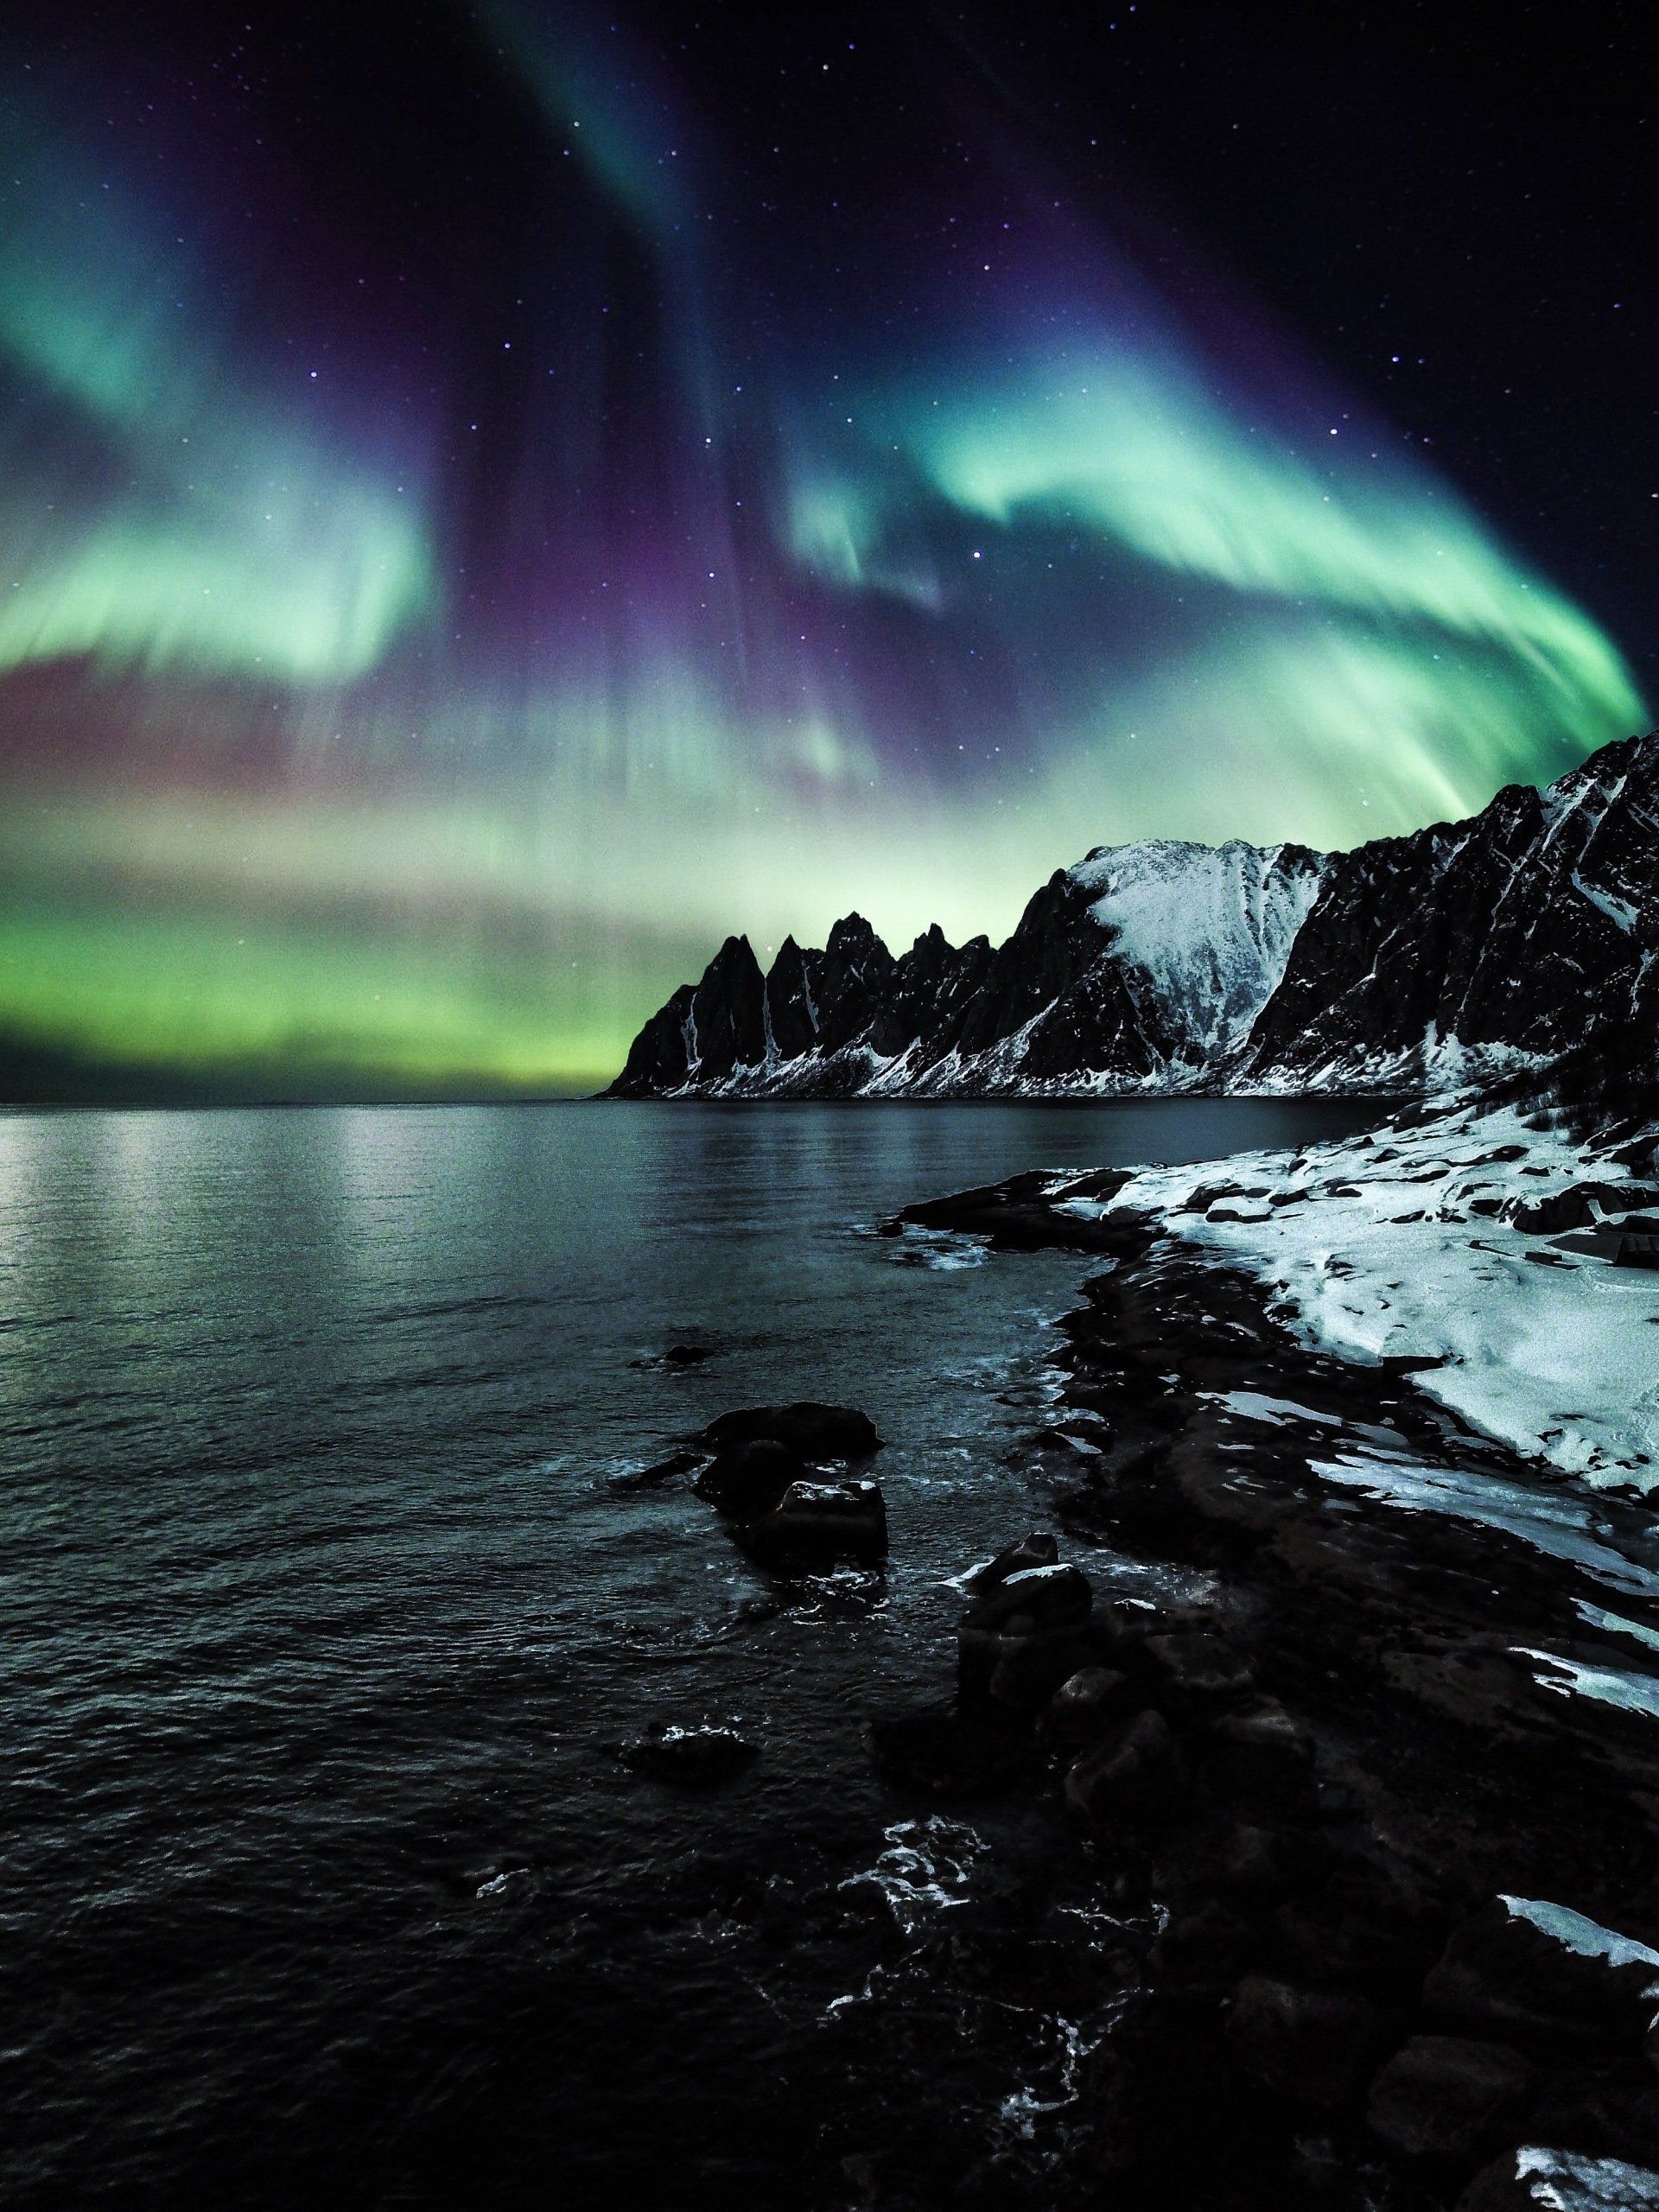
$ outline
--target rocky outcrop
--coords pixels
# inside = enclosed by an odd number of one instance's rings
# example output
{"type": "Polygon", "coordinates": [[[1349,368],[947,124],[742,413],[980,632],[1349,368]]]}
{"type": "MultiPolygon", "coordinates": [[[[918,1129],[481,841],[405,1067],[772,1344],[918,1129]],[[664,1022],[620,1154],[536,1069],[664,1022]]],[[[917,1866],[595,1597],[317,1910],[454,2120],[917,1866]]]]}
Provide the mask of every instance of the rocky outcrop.
{"type": "Polygon", "coordinates": [[[1039,888],[1007,943],[951,945],[936,926],[896,957],[860,915],[838,921],[821,952],[786,939],[766,975],[746,938],[728,938],[696,986],[684,986],[639,1032],[612,1097],[1093,1096],[1137,1090],[1353,1091],[1444,1088],[1522,1065],[1544,1065],[1602,1036],[1614,1058],[1651,1049],[1659,1000],[1659,735],[1608,745],[1547,791],[1510,786],[1476,817],[1323,857],[1295,845],[1206,847],[1166,840],[1098,849],[1039,888]]]}
{"type": "MultiPolygon", "coordinates": [[[[1088,1543],[1088,1570],[1065,1560],[1058,1535],[1031,1533],[960,1579],[956,1701],[872,1730],[882,1774],[899,1786],[946,1801],[1041,1785],[1078,1840],[1115,1917],[1110,2022],[1067,2088],[1090,2185],[1046,2201],[1216,2208],[1390,2205],[1427,2212],[1659,2207],[1659,1898],[1650,1847],[1659,1770],[1650,1722],[1634,1707],[1562,1692],[1532,1669],[1541,1650],[1567,1653],[1583,1678],[1618,1684],[1654,1637],[1648,1510],[1608,1499],[1595,1516],[1618,1557],[1535,1541],[1563,1496],[1424,1395],[1414,1356],[1363,1367],[1300,1342],[1278,1316],[1276,1292],[1160,1233],[1157,1214],[1116,1210],[1114,1266],[1087,1282],[1053,1360],[1065,1413],[1035,1439],[1061,1528],[1088,1543]],[[1347,1485],[1361,1452],[1413,1473],[1408,1504],[1347,1485]],[[1433,1509],[1462,1473],[1491,1496],[1491,1518],[1433,1509]]],[[[959,1200],[958,1228],[1033,1245],[1044,1196],[1026,1177],[959,1200]]],[[[1623,1185],[1586,1179],[1562,1193],[1562,1218],[1598,1220],[1623,1185]]],[[[1073,1246],[1072,1178],[1050,1177],[1046,1200],[1055,1245],[1073,1246]]],[[[926,1973],[980,1972],[957,1918],[926,1973]]],[[[1522,1146],[1484,1140],[1459,1166],[1533,1166],[1522,1146]]],[[[1273,1211],[1271,1181],[1207,1192],[1273,1211]]],[[[928,1202],[932,1234],[952,1226],[950,1201],[928,1202]]],[[[1548,1205],[1549,1182],[1526,1182],[1527,1205],[1548,1205]]],[[[1408,1178],[1414,1161],[1377,1145],[1408,1178]]]]}

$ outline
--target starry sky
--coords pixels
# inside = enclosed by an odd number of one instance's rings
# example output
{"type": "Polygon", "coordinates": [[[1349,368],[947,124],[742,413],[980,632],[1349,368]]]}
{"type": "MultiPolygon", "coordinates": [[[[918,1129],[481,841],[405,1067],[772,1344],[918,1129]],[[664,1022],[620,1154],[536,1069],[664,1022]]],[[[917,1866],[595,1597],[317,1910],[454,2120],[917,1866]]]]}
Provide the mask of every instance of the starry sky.
{"type": "Polygon", "coordinates": [[[1656,325],[1644,204],[1655,136],[1635,9],[1516,7],[1497,41],[1469,10],[1233,6],[658,8],[525,0],[16,3],[0,44],[0,1096],[512,1096],[591,1089],[613,1073],[639,1022],[737,928],[766,952],[856,906],[899,944],[928,924],[1003,934],[1038,880],[1095,844],[1151,835],[1346,844],[1475,810],[1506,781],[1549,779],[1600,742],[1647,727],[1655,681],[1656,325]]]}

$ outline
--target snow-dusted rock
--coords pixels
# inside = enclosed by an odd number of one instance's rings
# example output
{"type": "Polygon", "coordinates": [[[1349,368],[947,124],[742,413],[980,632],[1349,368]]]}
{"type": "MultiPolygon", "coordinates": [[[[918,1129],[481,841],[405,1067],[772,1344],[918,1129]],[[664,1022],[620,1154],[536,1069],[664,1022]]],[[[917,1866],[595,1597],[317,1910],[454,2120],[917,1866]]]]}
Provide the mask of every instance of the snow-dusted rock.
{"type": "Polygon", "coordinates": [[[1535,2146],[1522,2146],[1505,2154],[1480,2173],[1459,2201],[1458,2212],[1659,2212],[1659,2174],[1618,2160],[1535,2146]]]}
{"type": "Polygon", "coordinates": [[[1014,935],[995,953],[983,938],[956,949],[932,928],[897,959],[860,915],[837,922],[823,952],[785,943],[764,977],[746,938],[728,938],[698,985],[683,987],[640,1033],[611,1095],[753,1096],[1064,1095],[1080,1090],[1189,1090],[1206,1080],[1221,1057],[1242,1044],[1282,973],[1291,946],[1318,890],[1323,861],[1301,848],[1153,842],[1096,850],[1074,868],[1058,872],[1031,900],[1014,935]]]}
{"type": "MultiPolygon", "coordinates": [[[[1618,1221],[1622,1188],[1643,1196],[1618,1155],[1515,1111],[1475,1104],[1389,1122],[1375,1131],[1287,1153],[1264,1153],[1230,1160],[1237,1183],[1218,1184],[1213,1164],[1144,1170],[1099,1198],[1072,1202],[1101,1231],[1149,1215],[1272,1290],[1284,1319],[1306,1343],[1352,1361],[1412,1370],[1421,1390],[1517,1452],[1596,1486],[1650,1488],[1659,1480],[1659,1374],[1654,1358],[1656,1301],[1651,1274],[1611,1271],[1611,1251],[1565,1249],[1575,1231],[1546,1243],[1520,1224],[1558,1192],[1595,1189],[1601,1214],[1618,1221]]],[[[1592,1536],[1580,1506],[1539,1504],[1498,1481],[1466,1486],[1375,1439],[1352,1440],[1318,1466],[1325,1480],[1420,1510],[1502,1523],[1530,1542],[1593,1562],[1592,1536]]]]}

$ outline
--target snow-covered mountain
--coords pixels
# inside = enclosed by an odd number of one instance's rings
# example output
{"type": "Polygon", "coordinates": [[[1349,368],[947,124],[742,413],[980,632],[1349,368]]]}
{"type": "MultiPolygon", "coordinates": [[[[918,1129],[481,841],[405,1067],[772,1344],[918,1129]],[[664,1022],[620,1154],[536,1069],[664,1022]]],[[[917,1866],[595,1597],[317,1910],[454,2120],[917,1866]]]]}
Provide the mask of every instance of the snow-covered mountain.
{"type": "Polygon", "coordinates": [[[982,937],[954,948],[936,927],[897,957],[857,914],[837,923],[822,952],[786,942],[764,975],[746,938],[729,938],[697,984],[683,986],[639,1033],[610,1096],[1051,1096],[1193,1090],[1319,1090],[1440,1088],[1524,1063],[1542,1064],[1595,1034],[1652,1036],[1659,1010],[1659,736],[1608,746],[1547,791],[1510,786],[1476,817],[1325,857],[1300,848],[1151,842],[1097,849],[1044,885],[1000,949],[982,937]]]}
{"type": "Polygon", "coordinates": [[[697,986],[684,986],[640,1033],[611,1095],[763,1096],[1059,1095],[1133,1089],[1182,1090],[1202,1084],[1219,1056],[1243,1040],[1275,985],[1320,881],[1321,858],[1298,847],[1206,846],[1159,841],[1095,851],[1075,868],[1057,873],[1032,899],[1013,936],[995,951],[982,937],[957,949],[935,927],[897,958],[857,914],[837,922],[823,952],[785,943],[765,976],[746,938],[728,938],[697,986]]]}

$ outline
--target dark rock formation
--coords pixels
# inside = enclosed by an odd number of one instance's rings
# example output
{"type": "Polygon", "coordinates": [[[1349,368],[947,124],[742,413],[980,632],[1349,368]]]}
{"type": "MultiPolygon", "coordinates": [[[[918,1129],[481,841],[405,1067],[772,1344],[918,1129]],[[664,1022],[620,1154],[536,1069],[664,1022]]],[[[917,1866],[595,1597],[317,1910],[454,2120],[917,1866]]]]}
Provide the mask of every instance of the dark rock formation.
{"type": "Polygon", "coordinates": [[[783,1573],[820,1573],[842,1562],[873,1567],[887,1559],[888,1542],[885,1503],[880,1487],[868,1481],[813,1482],[793,1481],[772,1508],[740,1527],[737,1538],[743,1548],[763,1565],[783,1573]]]}
{"type": "Polygon", "coordinates": [[[1150,1708],[1135,1716],[1073,1763],[1065,1777],[1065,1794],[1068,1805],[1096,1825],[1107,1828],[1122,1821],[1127,1812],[1143,1817],[1152,1807],[1166,1802],[1180,1779],[1181,1765],[1177,1741],[1164,1716],[1150,1708]]]}
{"type": "Polygon", "coordinates": [[[1300,847],[1213,849],[1166,841],[1096,851],[1074,868],[1058,872],[1033,898],[1013,936],[995,952],[983,937],[954,948],[934,926],[897,958],[858,914],[836,923],[823,951],[804,950],[787,938],[763,981],[746,938],[728,939],[696,987],[683,987],[640,1033],[610,1096],[1064,1094],[1077,1089],[1194,1088],[1221,1052],[1239,1043],[1274,986],[1320,878],[1321,859],[1300,847]]]}
{"type": "MultiPolygon", "coordinates": [[[[1086,1577],[1074,1566],[1056,1564],[1019,1565],[1019,1547],[1001,1556],[1007,1564],[994,1580],[982,1580],[957,1631],[959,1689],[969,1698],[987,1692],[1010,1704],[1040,1706],[1090,1655],[1077,1641],[1092,1610],[1092,1592],[1086,1577]]],[[[995,1572],[1001,1562],[993,1562],[985,1577],[995,1572]]]]}
{"type": "Polygon", "coordinates": [[[657,1096],[683,1086],[689,1079],[708,1086],[728,1081],[737,1070],[762,1064],[766,1054],[765,982],[758,963],[746,936],[728,938],[696,986],[683,986],[645,1026],[633,1042],[624,1072],[611,1088],[613,1096],[657,1096]]]}
{"type": "Polygon", "coordinates": [[[1441,2018],[1521,2043],[1539,2042],[1554,2049],[1564,2042],[1639,2044],[1659,2005],[1659,1955],[1553,1903],[1500,1897],[1454,1932],[1424,1986],[1425,2005],[1441,2018]]]}
{"type": "Polygon", "coordinates": [[[731,1521],[735,1541],[759,1563],[785,1576],[823,1573],[842,1563],[873,1567],[885,1560],[888,1546],[886,1503],[878,1484],[849,1478],[847,1468],[879,1451],[882,1442],[874,1423],[858,1408],[797,1401],[789,1404],[739,1409],[717,1416],[696,1439],[707,1456],[693,1455],[693,1490],[731,1521]]]}
{"type": "Polygon", "coordinates": [[[873,1421],[860,1409],[812,1402],[796,1402],[783,1405],[738,1409],[717,1416],[702,1433],[702,1442],[717,1452],[750,1442],[772,1441],[806,1459],[855,1459],[870,1456],[880,1448],[881,1440],[873,1421]]]}
{"type": "MultiPolygon", "coordinates": [[[[1318,1461],[1335,1432],[1388,1433],[1417,1465],[1529,1489],[1536,1478],[1420,1396],[1410,1357],[1363,1369],[1301,1345],[1273,1318],[1270,1291],[1162,1237],[1150,1219],[1121,1222],[1112,1270],[1086,1283],[1056,1361],[1070,1420],[1097,1423],[1110,1446],[1068,1463],[1055,1517],[1118,1564],[1087,1605],[1052,1537],[1024,1535],[964,1577],[957,1705],[880,1725],[874,1741],[885,1774],[941,1797],[1046,1783],[1121,1930],[1104,1967],[1112,2024],[1078,2071],[1067,2124],[1081,2163],[1049,2201],[1255,2211],[1257,2207],[1393,2205],[1401,2212],[1623,2212],[1659,2202],[1659,1904],[1651,1847],[1659,1763],[1649,1724],[1590,1697],[1566,1699],[1516,1661],[1536,1643],[1592,1659],[1585,1624],[1606,1618],[1601,1570],[1533,1547],[1504,1516],[1491,1526],[1332,1495],[1318,1461]],[[1039,1704],[1042,1659],[1078,1658],[1039,1704]],[[1126,1559],[1157,1568],[1138,1588],[1121,1575],[1126,1559]]],[[[931,1224],[1033,1243],[1045,1209],[1055,1244],[1072,1242],[1065,1177],[930,1204],[931,1224]]],[[[1647,1510],[1603,1498],[1597,1517],[1625,1557],[1646,1561],[1652,1531],[1647,1510]]],[[[1619,1635],[1654,1633],[1645,1577],[1634,1573],[1619,1635]]],[[[927,1976],[962,1976],[962,1953],[950,1940],[925,1952],[927,1976]]],[[[1568,1213],[1605,1220],[1611,1186],[1574,1189],[1568,1213]]]]}

